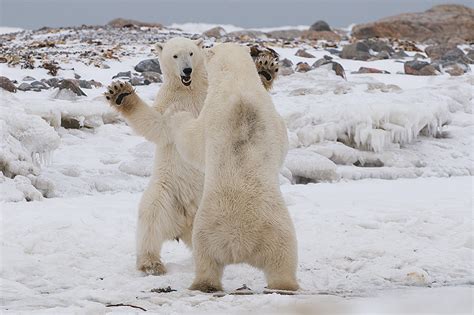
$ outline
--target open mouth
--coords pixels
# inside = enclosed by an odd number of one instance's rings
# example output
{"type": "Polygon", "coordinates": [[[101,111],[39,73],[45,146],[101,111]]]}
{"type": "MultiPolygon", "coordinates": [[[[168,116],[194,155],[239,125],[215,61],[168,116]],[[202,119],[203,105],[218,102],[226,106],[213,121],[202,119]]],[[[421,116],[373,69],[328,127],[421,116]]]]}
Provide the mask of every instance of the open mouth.
{"type": "Polygon", "coordinates": [[[191,83],[191,76],[181,76],[181,82],[184,84],[182,85],[189,86],[191,83]]]}
{"type": "Polygon", "coordinates": [[[264,71],[259,71],[258,74],[265,77],[266,80],[269,81],[273,78],[271,76],[268,72],[264,71]]]}

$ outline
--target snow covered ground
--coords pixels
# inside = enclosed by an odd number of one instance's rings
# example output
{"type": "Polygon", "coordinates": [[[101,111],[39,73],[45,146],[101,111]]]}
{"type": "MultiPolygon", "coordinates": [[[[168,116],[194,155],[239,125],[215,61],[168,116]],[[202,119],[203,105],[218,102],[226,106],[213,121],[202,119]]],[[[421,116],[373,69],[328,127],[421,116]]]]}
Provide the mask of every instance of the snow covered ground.
{"type": "MultiPolygon", "coordinates": [[[[472,261],[474,242],[472,231],[472,177],[400,179],[395,181],[373,180],[301,185],[283,185],[283,192],[297,231],[299,259],[298,276],[303,292],[314,295],[287,296],[269,295],[216,297],[186,290],[193,278],[192,254],[181,244],[168,242],[163,251],[163,258],[169,271],[166,276],[141,276],[134,267],[134,235],[136,220],[136,205],[141,193],[102,194],[69,198],[57,198],[31,203],[8,203],[2,205],[2,309],[14,311],[49,311],[59,313],[78,311],[93,314],[104,312],[107,304],[126,303],[160,313],[205,312],[219,313],[228,312],[246,313],[253,310],[289,312],[320,309],[323,313],[346,312],[386,312],[443,313],[458,314],[471,312],[474,279],[472,261]],[[150,289],[168,287],[178,291],[169,293],[151,293],[150,289]]],[[[245,284],[260,293],[265,285],[262,273],[243,264],[226,268],[223,282],[228,292],[245,284]]]]}
{"type": "MultiPolygon", "coordinates": [[[[137,203],[150,175],[154,147],[135,134],[106,104],[102,94],[117,72],[130,71],[141,60],[155,57],[148,44],[123,45],[120,60],[107,59],[107,67],[95,67],[71,52],[87,50],[82,42],[73,41],[58,44],[60,49],[72,54],[56,57],[61,67],[57,77],[95,80],[104,84],[102,88],[84,89],[85,97],[55,98],[56,89],[11,94],[0,89],[0,165],[6,169],[0,176],[1,238],[1,310],[6,312],[101,313],[108,311],[141,311],[133,308],[105,308],[108,303],[133,304],[158,313],[247,313],[251,311],[317,313],[471,313],[473,300],[473,256],[474,252],[473,218],[474,130],[473,107],[474,77],[471,72],[457,78],[444,74],[431,77],[403,75],[403,63],[393,59],[367,62],[341,59],[331,56],[345,68],[347,81],[323,67],[308,72],[279,77],[271,93],[276,107],[288,124],[291,148],[282,175],[282,189],[297,229],[300,260],[298,274],[304,295],[292,296],[267,295],[215,297],[186,290],[193,277],[191,253],[180,243],[168,243],[163,251],[169,274],[161,277],[143,276],[134,267],[135,251],[134,238],[137,203]],[[392,74],[352,74],[362,66],[387,70],[392,74]],[[60,126],[63,119],[77,119],[85,128],[67,129],[60,126]],[[149,290],[168,286],[178,291],[158,294],[149,290]]],[[[265,284],[261,273],[247,266],[231,266],[225,271],[224,286],[228,292],[245,284],[260,293],[265,284]]],[[[0,63],[0,74],[21,83],[24,77],[31,76],[38,80],[51,78],[43,68],[25,69],[0,63]]],[[[315,58],[295,57],[296,48],[274,47],[283,58],[311,63],[330,53],[322,48],[304,46],[315,58]]],[[[161,83],[135,87],[142,98],[151,104],[161,83]]],[[[76,31],[62,30],[49,34],[31,35],[31,40],[52,40],[76,31]]],[[[210,25],[190,24],[174,26],[189,32],[208,29],[210,25]]],[[[230,31],[241,29],[229,24],[223,27],[230,31]]]]}

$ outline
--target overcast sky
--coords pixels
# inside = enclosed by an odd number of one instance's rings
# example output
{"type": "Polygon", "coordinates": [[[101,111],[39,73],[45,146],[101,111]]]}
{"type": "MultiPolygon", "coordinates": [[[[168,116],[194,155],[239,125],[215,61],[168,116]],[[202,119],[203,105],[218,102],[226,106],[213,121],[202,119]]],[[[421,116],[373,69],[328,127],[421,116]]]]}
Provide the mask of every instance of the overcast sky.
{"type": "Polygon", "coordinates": [[[359,23],[373,21],[380,18],[400,13],[409,12],[423,11],[437,4],[448,3],[455,3],[467,5],[473,7],[473,1],[461,0],[454,1],[446,0],[306,0],[207,0],[200,1],[190,0],[76,0],[0,0],[0,26],[11,26],[32,29],[48,26],[54,27],[87,24],[105,24],[110,20],[117,17],[131,18],[149,22],[157,22],[167,25],[174,23],[195,22],[200,22],[222,24],[232,24],[248,28],[253,27],[270,27],[290,25],[307,25],[321,19],[327,21],[331,26],[340,27],[347,26],[352,23],[359,23]]]}

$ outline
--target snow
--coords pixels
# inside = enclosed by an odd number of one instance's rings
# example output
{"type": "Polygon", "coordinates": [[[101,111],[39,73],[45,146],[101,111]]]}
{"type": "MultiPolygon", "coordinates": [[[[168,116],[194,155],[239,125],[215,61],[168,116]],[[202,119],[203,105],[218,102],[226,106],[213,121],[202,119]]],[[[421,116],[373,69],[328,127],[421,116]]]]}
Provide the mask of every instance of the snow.
{"type": "MultiPolygon", "coordinates": [[[[186,290],[194,278],[191,254],[182,243],[168,242],[163,249],[163,258],[169,273],[163,276],[143,276],[135,270],[134,239],[137,204],[141,193],[98,194],[91,196],[45,199],[40,202],[3,203],[1,208],[2,232],[2,310],[21,311],[81,312],[102,313],[108,303],[133,304],[158,313],[221,312],[246,312],[261,308],[270,311],[281,308],[288,311],[300,308],[324,308],[353,311],[408,310],[427,313],[431,311],[469,313],[472,306],[471,294],[474,281],[472,269],[472,177],[402,179],[395,181],[371,180],[301,185],[283,185],[282,190],[297,231],[299,259],[298,276],[303,291],[310,295],[297,296],[259,295],[247,297],[231,296],[220,298],[186,290]],[[150,289],[169,286],[178,291],[170,293],[151,293],[150,289]]],[[[262,272],[244,265],[232,265],[225,270],[223,282],[225,290],[230,291],[244,284],[260,293],[265,285],[262,272]]]]}
{"type": "Polygon", "coordinates": [[[19,32],[23,31],[23,29],[15,27],[0,26],[0,35],[2,34],[6,34],[19,32]]]}

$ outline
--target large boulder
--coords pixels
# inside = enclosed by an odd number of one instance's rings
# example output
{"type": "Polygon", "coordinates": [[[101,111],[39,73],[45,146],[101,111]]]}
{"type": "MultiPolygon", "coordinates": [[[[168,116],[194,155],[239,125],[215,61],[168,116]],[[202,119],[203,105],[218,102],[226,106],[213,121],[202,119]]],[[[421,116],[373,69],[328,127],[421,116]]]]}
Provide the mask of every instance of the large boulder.
{"type": "Polygon", "coordinates": [[[460,5],[439,5],[421,13],[410,13],[402,14],[382,19],[376,22],[366,24],[356,25],[352,30],[352,36],[360,39],[378,37],[411,40],[422,42],[432,40],[436,42],[461,41],[474,41],[474,9],[460,5]]]}
{"type": "Polygon", "coordinates": [[[331,31],[331,29],[328,23],[324,21],[321,20],[314,23],[310,26],[309,30],[314,31],[331,31]]]}
{"type": "Polygon", "coordinates": [[[359,42],[355,43],[344,46],[342,51],[340,55],[341,58],[346,59],[361,60],[365,61],[372,57],[370,53],[370,48],[366,43],[362,42],[359,42]]]}
{"type": "Polygon", "coordinates": [[[160,74],[162,73],[159,61],[156,57],[155,59],[147,59],[140,62],[134,67],[134,70],[138,72],[155,72],[160,74]]]}
{"type": "Polygon", "coordinates": [[[209,38],[217,38],[215,39],[221,38],[221,37],[226,35],[227,33],[224,28],[220,26],[216,26],[204,32],[203,35],[209,38]]]}

